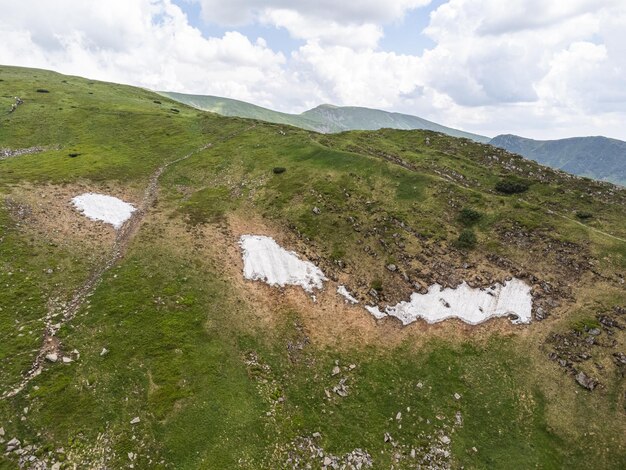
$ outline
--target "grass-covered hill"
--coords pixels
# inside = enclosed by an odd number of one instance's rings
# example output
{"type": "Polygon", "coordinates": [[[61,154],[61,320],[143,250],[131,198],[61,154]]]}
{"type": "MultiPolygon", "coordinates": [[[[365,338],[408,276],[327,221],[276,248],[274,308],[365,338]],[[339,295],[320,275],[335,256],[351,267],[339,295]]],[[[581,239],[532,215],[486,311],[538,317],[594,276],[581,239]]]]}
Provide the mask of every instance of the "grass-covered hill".
{"type": "Polygon", "coordinates": [[[484,143],[488,142],[489,138],[444,126],[415,116],[361,107],[345,107],[329,105],[321,105],[300,114],[291,114],[275,111],[242,101],[226,98],[207,95],[194,95],[172,92],[161,92],[161,94],[180,102],[199,109],[216,113],[226,116],[232,116],[262,120],[273,123],[286,124],[322,133],[334,133],[352,130],[376,130],[384,128],[408,130],[429,130],[439,132],[456,137],[461,137],[484,143]]]}
{"type": "Polygon", "coordinates": [[[626,342],[626,190],[553,171],[500,149],[430,131],[383,130],[320,134],[288,126],[206,113],[144,90],[31,69],[0,67],[0,468],[186,468],[395,468],[622,468],[626,457],[626,342]],[[377,320],[361,307],[365,303],[389,306],[436,282],[454,288],[464,281],[475,287],[485,287],[514,276],[533,286],[533,322],[516,326],[504,317],[473,326],[452,319],[432,325],[419,321],[404,327],[394,317],[377,320]],[[267,235],[319,266],[329,279],[314,300],[298,288],[276,288],[243,279],[239,237],[244,234],[267,235]],[[116,196],[139,208],[121,230],[85,218],[69,204],[72,197],[90,191],[116,196]],[[335,290],[344,284],[362,304],[347,305],[335,290]]]}
{"type": "Polygon", "coordinates": [[[489,141],[490,144],[521,155],[545,165],[563,170],[572,174],[615,183],[626,187],[626,142],[599,136],[593,137],[578,137],[565,139],[542,141],[525,138],[513,135],[500,135],[489,141]]]}

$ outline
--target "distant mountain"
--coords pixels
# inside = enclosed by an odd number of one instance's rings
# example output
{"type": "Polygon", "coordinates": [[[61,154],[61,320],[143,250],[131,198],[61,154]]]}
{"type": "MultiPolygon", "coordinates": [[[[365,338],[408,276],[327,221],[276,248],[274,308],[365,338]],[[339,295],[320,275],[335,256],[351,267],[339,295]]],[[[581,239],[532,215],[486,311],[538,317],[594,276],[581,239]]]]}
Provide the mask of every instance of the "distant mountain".
{"type": "Polygon", "coordinates": [[[604,137],[579,137],[556,140],[541,141],[521,137],[514,135],[499,135],[492,139],[489,143],[494,146],[516,153],[550,167],[559,169],[577,175],[610,182],[626,186],[626,142],[604,137]]]}
{"type": "Polygon", "coordinates": [[[408,130],[419,129],[436,131],[455,137],[464,137],[477,142],[488,143],[490,138],[447,127],[415,116],[361,107],[341,107],[325,104],[299,114],[290,114],[275,111],[242,101],[226,98],[203,95],[193,95],[171,92],[160,92],[160,94],[180,102],[203,110],[217,113],[226,116],[235,116],[260,120],[268,122],[284,124],[324,133],[333,133],[351,130],[377,130],[383,128],[388,128],[408,130]]]}

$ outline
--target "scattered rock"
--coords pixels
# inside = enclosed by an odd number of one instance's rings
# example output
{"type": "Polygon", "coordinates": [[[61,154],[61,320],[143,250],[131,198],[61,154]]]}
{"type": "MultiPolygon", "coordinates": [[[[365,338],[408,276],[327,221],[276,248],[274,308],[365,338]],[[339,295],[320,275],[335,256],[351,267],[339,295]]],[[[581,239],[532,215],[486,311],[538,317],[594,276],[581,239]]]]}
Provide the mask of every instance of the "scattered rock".
{"type": "Polygon", "coordinates": [[[584,388],[588,390],[593,391],[595,387],[599,384],[596,380],[590,377],[582,371],[581,371],[576,374],[575,379],[578,384],[584,388]]]}
{"type": "Polygon", "coordinates": [[[455,392],[454,397],[456,400],[460,400],[461,399],[461,395],[457,393],[456,394],[455,392]]]}
{"type": "Polygon", "coordinates": [[[397,270],[397,266],[394,264],[389,264],[385,267],[391,272],[396,272],[397,270]]]}
{"type": "Polygon", "coordinates": [[[58,361],[58,355],[55,353],[50,353],[45,356],[45,359],[50,362],[54,363],[58,361]]]}
{"type": "Polygon", "coordinates": [[[314,208],[313,206],[312,212],[317,215],[318,215],[322,212],[321,211],[316,205],[314,208]]]}
{"type": "Polygon", "coordinates": [[[140,423],[140,418],[138,417],[134,417],[130,422],[130,424],[136,424],[140,423]]]}
{"type": "Polygon", "coordinates": [[[11,452],[20,447],[21,443],[17,438],[12,438],[7,444],[6,450],[7,452],[11,452]]]}
{"type": "Polygon", "coordinates": [[[332,375],[334,376],[340,373],[341,371],[339,367],[340,366],[334,366],[333,370],[332,371],[332,375]]]}
{"type": "Polygon", "coordinates": [[[444,435],[439,438],[440,442],[445,445],[449,445],[451,441],[450,437],[444,435]]]}
{"type": "Polygon", "coordinates": [[[104,348],[103,348],[100,353],[100,356],[102,356],[106,355],[109,351],[108,349],[104,348]]]}

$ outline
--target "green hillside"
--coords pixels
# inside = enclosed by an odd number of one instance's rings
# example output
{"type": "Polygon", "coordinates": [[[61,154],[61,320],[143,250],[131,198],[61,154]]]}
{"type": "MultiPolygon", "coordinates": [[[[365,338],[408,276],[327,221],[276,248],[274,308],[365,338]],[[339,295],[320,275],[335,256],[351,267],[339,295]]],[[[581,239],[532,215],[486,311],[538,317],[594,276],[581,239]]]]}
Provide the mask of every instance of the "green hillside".
{"type": "Polygon", "coordinates": [[[334,133],[352,130],[376,130],[386,128],[394,129],[413,130],[419,129],[439,132],[456,137],[462,137],[484,143],[488,142],[489,138],[451,128],[414,116],[360,107],[341,107],[329,105],[322,105],[298,115],[279,112],[237,100],[212,96],[198,95],[193,95],[171,92],[159,92],[163,95],[185,104],[203,110],[217,113],[226,116],[232,116],[262,120],[273,123],[286,124],[323,133],[334,133]]]}
{"type": "Polygon", "coordinates": [[[468,468],[621,469],[626,458],[626,216],[626,190],[557,172],[495,147],[426,130],[382,130],[321,134],[290,126],[204,112],[142,89],[72,77],[41,70],[0,66],[0,410],[1,468],[264,469],[289,468],[468,468]],[[376,320],[362,305],[393,305],[436,283],[453,289],[463,282],[482,289],[515,276],[532,287],[533,321],[521,326],[501,317],[473,326],[454,319],[431,325],[421,320],[404,327],[393,317],[376,320]],[[317,265],[328,279],[313,298],[298,287],[273,287],[243,278],[240,236],[246,234],[266,235],[317,265]],[[134,204],[137,209],[120,230],[82,216],[71,204],[72,198],[88,191],[114,196],[134,204]],[[335,293],[342,284],[362,303],[351,306],[335,293]]]}
{"type": "Polygon", "coordinates": [[[569,173],[626,186],[626,142],[599,136],[595,137],[580,137],[556,140],[542,141],[524,138],[513,135],[500,135],[491,140],[490,144],[521,155],[553,168],[557,168],[569,173]]]}

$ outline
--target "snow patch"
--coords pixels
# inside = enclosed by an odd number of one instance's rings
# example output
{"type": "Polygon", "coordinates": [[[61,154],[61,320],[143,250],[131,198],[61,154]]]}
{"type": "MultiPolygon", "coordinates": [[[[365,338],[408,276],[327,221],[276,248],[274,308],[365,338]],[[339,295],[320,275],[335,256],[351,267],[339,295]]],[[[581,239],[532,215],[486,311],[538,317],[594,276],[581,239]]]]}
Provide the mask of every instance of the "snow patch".
{"type": "Polygon", "coordinates": [[[365,307],[370,313],[378,319],[388,316],[393,316],[401,320],[404,325],[410,324],[419,318],[423,318],[429,323],[435,323],[451,318],[458,318],[467,323],[474,325],[481,323],[493,317],[514,316],[511,321],[515,324],[531,322],[532,303],[531,288],[523,281],[515,278],[510,281],[484,289],[472,288],[464,282],[455,289],[451,288],[443,288],[438,284],[431,285],[426,294],[413,293],[408,302],[404,301],[394,306],[388,306],[383,313],[378,307],[370,306],[365,307]]]}
{"type": "Polygon", "coordinates": [[[345,286],[341,285],[339,285],[337,289],[337,293],[341,295],[346,299],[346,303],[356,304],[359,303],[357,299],[352,296],[345,286]]]}
{"type": "Polygon", "coordinates": [[[242,249],[242,254],[244,265],[244,277],[249,280],[259,280],[273,286],[296,285],[302,287],[305,291],[310,293],[315,289],[322,289],[323,283],[327,279],[319,268],[310,262],[301,260],[295,252],[285,250],[277,244],[273,238],[265,236],[251,235],[242,235],[239,243],[242,249]]]}
{"type": "Polygon", "coordinates": [[[366,307],[365,305],[365,309],[377,319],[381,319],[387,316],[387,313],[383,312],[381,312],[378,306],[371,306],[367,305],[366,307]]]}
{"type": "Polygon", "coordinates": [[[72,198],[73,205],[87,217],[93,220],[98,220],[113,225],[114,229],[119,229],[125,221],[129,219],[136,208],[132,205],[112,196],[93,193],[86,193],[72,198]]]}

